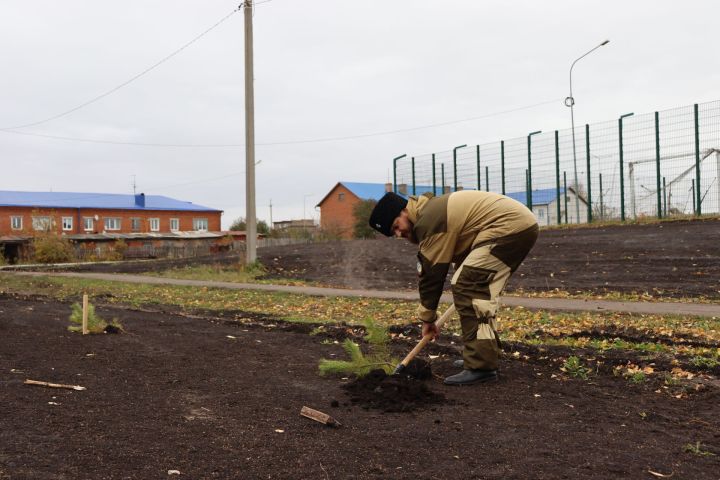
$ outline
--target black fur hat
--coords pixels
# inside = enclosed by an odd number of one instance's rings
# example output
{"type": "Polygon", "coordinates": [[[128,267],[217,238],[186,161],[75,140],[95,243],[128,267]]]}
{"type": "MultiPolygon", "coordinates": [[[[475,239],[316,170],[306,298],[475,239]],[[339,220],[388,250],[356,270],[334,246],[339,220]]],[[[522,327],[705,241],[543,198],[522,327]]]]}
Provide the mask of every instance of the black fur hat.
{"type": "Polygon", "coordinates": [[[369,224],[371,227],[386,236],[392,236],[391,228],[394,221],[400,214],[407,204],[407,200],[401,196],[389,191],[380,199],[370,215],[369,224]]]}

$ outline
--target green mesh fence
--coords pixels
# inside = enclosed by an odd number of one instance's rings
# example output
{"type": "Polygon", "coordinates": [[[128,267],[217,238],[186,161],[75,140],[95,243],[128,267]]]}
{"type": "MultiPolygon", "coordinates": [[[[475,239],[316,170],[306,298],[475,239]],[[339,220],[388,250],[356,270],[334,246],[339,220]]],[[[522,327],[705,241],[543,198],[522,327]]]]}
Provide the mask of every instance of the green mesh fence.
{"type": "Polygon", "coordinates": [[[688,215],[716,215],[720,213],[720,100],[646,114],[625,116],[615,120],[589,125],[576,125],[574,143],[572,129],[549,131],[482,145],[472,145],[435,153],[404,157],[396,162],[397,191],[413,195],[429,191],[440,194],[462,189],[487,190],[506,194],[531,207],[541,225],[576,223],[601,220],[632,220],[644,217],[666,217],[688,215]]]}

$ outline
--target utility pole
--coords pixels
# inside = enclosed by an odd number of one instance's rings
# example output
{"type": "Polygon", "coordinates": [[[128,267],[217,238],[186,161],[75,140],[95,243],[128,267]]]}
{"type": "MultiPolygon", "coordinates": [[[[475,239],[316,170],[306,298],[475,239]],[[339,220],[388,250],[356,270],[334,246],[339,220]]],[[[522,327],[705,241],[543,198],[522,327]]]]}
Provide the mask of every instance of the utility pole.
{"type": "Polygon", "coordinates": [[[136,175],[132,175],[132,181],[133,193],[135,196],[136,192],[136,175]]]}
{"type": "Polygon", "coordinates": [[[245,261],[248,266],[256,261],[256,244],[257,236],[255,190],[255,150],[254,127],[253,42],[252,17],[252,0],[244,0],[244,35],[245,57],[245,113],[246,159],[246,256],[245,261]]]}
{"type": "Polygon", "coordinates": [[[269,205],[270,219],[270,223],[269,228],[271,229],[273,228],[272,213],[272,200],[270,199],[269,205]]]}

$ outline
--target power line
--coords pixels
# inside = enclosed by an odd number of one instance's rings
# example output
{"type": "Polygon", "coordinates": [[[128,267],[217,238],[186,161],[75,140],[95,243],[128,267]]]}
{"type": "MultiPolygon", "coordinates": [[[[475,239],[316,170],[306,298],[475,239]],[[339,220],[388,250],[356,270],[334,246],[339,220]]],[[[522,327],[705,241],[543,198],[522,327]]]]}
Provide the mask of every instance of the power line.
{"type": "MultiPolygon", "coordinates": [[[[117,86],[75,107],[53,116],[34,122],[12,127],[6,127],[0,129],[4,131],[25,128],[39,125],[65,116],[100,100],[110,95],[124,87],[148,73],[178,54],[200,39],[220,25],[243,7],[241,5],[218,21],[213,25],[191,40],[173,52],[149,67],[117,86]]],[[[20,133],[18,132],[10,132],[13,133],[20,133]]]]}
{"type": "MultiPolygon", "coordinates": [[[[468,118],[393,130],[353,135],[297,140],[270,142],[256,142],[256,145],[265,146],[275,146],[333,142],[397,134],[474,121],[489,118],[559,102],[563,99],[555,99],[547,101],[468,118]]],[[[149,147],[196,148],[235,148],[244,147],[246,144],[182,144],[116,141],[91,139],[15,131],[8,129],[0,129],[5,133],[76,142],[149,147]]]]}

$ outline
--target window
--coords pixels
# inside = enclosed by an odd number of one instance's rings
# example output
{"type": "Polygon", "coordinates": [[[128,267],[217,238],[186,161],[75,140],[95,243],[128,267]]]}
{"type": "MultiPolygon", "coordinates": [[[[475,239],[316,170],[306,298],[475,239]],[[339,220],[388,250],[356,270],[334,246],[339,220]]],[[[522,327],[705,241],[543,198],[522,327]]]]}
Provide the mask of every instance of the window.
{"type": "Polygon", "coordinates": [[[65,231],[69,231],[73,230],[73,217],[62,217],[62,230],[65,231]]]}
{"type": "Polygon", "coordinates": [[[342,202],[343,200],[344,202],[345,193],[343,192],[339,192],[338,195],[338,201],[342,202]]]}
{"type": "Polygon", "coordinates": [[[131,218],[131,230],[135,232],[140,231],[141,227],[141,219],[136,217],[135,218],[131,218]]]}
{"type": "Polygon", "coordinates": [[[160,229],[160,219],[158,218],[150,218],[149,220],[150,230],[153,231],[159,231],[160,229]]]}
{"type": "Polygon", "coordinates": [[[21,216],[11,216],[11,228],[14,230],[22,230],[23,226],[23,221],[22,223],[23,217],[21,216]]]}
{"type": "Polygon", "coordinates": [[[90,231],[94,230],[94,218],[92,217],[85,217],[83,218],[84,230],[86,231],[90,231]]]}
{"type": "Polygon", "coordinates": [[[33,216],[32,221],[33,229],[39,231],[48,231],[52,228],[53,224],[51,217],[47,216],[33,216]]]}
{"type": "Polygon", "coordinates": [[[208,229],[208,219],[206,218],[197,218],[193,219],[193,230],[198,231],[207,231],[208,229]]]}
{"type": "Polygon", "coordinates": [[[539,208],[537,214],[538,212],[538,218],[543,219],[545,216],[545,209],[543,208],[539,208]]]}
{"type": "Polygon", "coordinates": [[[171,218],[170,221],[170,230],[173,231],[178,231],[180,230],[179,223],[180,223],[178,218],[171,218]]]}
{"type": "Polygon", "coordinates": [[[108,217],[104,218],[104,226],[105,230],[120,230],[121,226],[121,219],[116,217],[108,217]]]}

